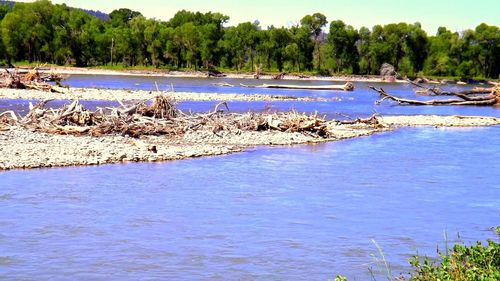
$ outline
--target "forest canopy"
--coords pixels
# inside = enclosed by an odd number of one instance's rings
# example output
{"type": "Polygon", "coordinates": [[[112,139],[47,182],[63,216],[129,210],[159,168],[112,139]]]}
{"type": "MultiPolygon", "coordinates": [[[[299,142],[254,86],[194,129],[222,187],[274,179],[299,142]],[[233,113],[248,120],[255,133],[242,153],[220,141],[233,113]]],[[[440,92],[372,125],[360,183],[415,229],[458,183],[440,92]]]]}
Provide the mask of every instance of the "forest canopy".
{"type": "Polygon", "coordinates": [[[146,18],[139,12],[125,8],[117,9],[109,14],[109,18],[93,16],[90,12],[42,0],[31,3],[0,4],[0,64],[8,65],[22,61],[64,65],[87,66],[101,66],[120,65],[124,67],[143,66],[171,69],[205,69],[218,68],[224,70],[253,71],[257,65],[266,71],[293,72],[315,72],[323,74],[378,74],[383,63],[391,63],[400,74],[412,76],[420,75],[494,78],[500,78],[500,27],[481,24],[474,29],[454,32],[440,26],[435,35],[428,35],[422,28],[420,23],[396,23],[356,29],[340,20],[329,20],[321,13],[303,16],[299,23],[288,28],[271,26],[263,29],[258,21],[241,23],[236,26],[225,26],[230,17],[214,12],[203,13],[181,10],[168,21],[146,18]]]}

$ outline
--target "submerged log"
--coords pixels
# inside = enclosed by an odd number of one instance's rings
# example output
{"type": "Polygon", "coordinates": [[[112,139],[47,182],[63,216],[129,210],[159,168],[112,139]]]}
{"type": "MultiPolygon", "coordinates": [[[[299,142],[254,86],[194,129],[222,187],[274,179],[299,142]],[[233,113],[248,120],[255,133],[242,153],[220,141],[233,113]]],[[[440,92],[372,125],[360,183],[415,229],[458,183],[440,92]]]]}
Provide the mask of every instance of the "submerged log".
{"type": "Polygon", "coordinates": [[[335,90],[350,91],[354,90],[354,85],[350,82],[345,83],[347,84],[341,85],[321,85],[315,86],[305,85],[301,85],[279,84],[270,84],[254,85],[250,85],[240,84],[241,86],[249,88],[265,88],[286,89],[290,89],[313,90],[335,90]]]}
{"type": "Polygon", "coordinates": [[[391,95],[381,88],[377,88],[370,86],[369,88],[379,93],[381,97],[376,103],[379,104],[383,101],[387,99],[395,101],[400,104],[405,105],[466,105],[485,106],[500,105],[500,87],[496,87],[492,88],[487,92],[482,90],[478,92],[470,91],[466,91],[454,93],[453,91],[448,93],[461,99],[432,100],[426,101],[415,100],[398,97],[391,95]],[[471,96],[473,94],[479,94],[481,95],[471,96]]]}

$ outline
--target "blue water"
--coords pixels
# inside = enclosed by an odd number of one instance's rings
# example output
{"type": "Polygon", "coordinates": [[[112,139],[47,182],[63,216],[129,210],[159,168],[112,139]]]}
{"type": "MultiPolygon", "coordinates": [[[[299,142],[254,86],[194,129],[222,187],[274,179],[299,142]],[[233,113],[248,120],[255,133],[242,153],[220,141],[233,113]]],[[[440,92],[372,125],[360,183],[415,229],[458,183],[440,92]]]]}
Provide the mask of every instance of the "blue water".
{"type": "MultiPolygon", "coordinates": [[[[434,98],[415,95],[413,86],[405,84],[355,82],[356,89],[352,92],[334,91],[300,90],[248,88],[240,87],[240,83],[251,85],[256,85],[264,83],[270,83],[316,85],[332,84],[328,81],[286,81],[230,79],[196,78],[169,78],[157,77],[113,76],[73,75],[62,82],[72,87],[91,87],[117,89],[128,89],[156,91],[155,81],[161,90],[169,90],[173,84],[176,92],[226,93],[282,95],[300,97],[315,97],[333,99],[325,102],[280,101],[266,102],[259,101],[253,102],[240,102],[236,101],[228,102],[230,111],[239,112],[271,110],[281,111],[296,110],[300,112],[316,112],[329,118],[339,118],[346,115],[353,118],[369,116],[374,113],[397,115],[412,114],[467,115],[500,116],[500,107],[450,106],[402,106],[390,101],[385,101],[379,105],[374,104],[379,94],[371,90],[367,86],[383,87],[387,91],[395,95],[415,99],[429,99],[434,98]],[[222,87],[212,85],[224,81],[237,86],[234,87],[222,87]]],[[[204,112],[211,111],[218,102],[178,102],[178,108],[185,111],[204,112]]],[[[22,100],[0,100],[0,110],[8,110],[13,109],[26,113],[28,106],[28,101],[22,100]]],[[[104,106],[117,105],[117,103],[107,102],[87,101],[82,103],[92,109],[98,106],[104,106]]],[[[458,91],[469,89],[474,86],[466,85],[439,85],[444,89],[458,91]]],[[[333,82],[335,84],[342,84],[342,82],[333,82]]],[[[440,97],[446,99],[450,97],[440,97]]]]}
{"type": "MultiPolygon", "coordinates": [[[[375,112],[383,114],[428,114],[500,116],[500,108],[487,107],[447,106],[432,107],[412,106],[399,106],[390,101],[386,101],[379,105],[373,104],[378,98],[378,93],[371,90],[367,86],[383,87],[388,92],[398,96],[420,99],[431,99],[428,97],[416,96],[414,92],[415,87],[408,84],[399,84],[354,82],[356,89],[352,92],[334,91],[300,90],[249,88],[240,87],[240,84],[253,85],[266,84],[290,84],[313,85],[344,84],[341,82],[319,81],[256,80],[240,79],[184,78],[144,77],[132,76],[112,76],[72,75],[62,82],[72,87],[89,87],[117,89],[130,89],[156,91],[156,85],[162,90],[171,90],[172,84],[176,92],[195,92],[281,95],[303,97],[335,98],[340,100],[325,102],[230,102],[230,109],[234,111],[245,111],[270,107],[283,111],[293,109],[303,112],[312,112],[317,111],[330,117],[334,117],[333,113],[341,113],[351,115],[355,117],[370,115],[375,112]],[[221,82],[228,82],[236,87],[224,87],[212,85],[221,82]]],[[[185,102],[180,104],[179,108],[187,110],[200,111],[209,111],[216,103],[185,102]]],[[[474,86],[468,85],[439,85],[442,89],[457,91],[469,89],[474,86]]],[[[431,87],[436,85],[426,85],[431,87]]]]}
{"type": "Polygon", "coordinates": [[[0,200],[2,207],[0,216],[0,278],[6,280],[32,279],[93,280],[147,280],[152,279],[191,280],[326,280],[339,272],[361,281],[369,278],[368,267],[379,268],[370,255],[377,254],[372,238],[383,248],[395,274],[407,272],[406,258],[417,252],[434,256],[437,245],[445,246],[443,232],[447,231],[452,243],[458,232],[465,243],[495,237],[489,228],[500,224],[500,184],[498,180],[500,127],[465,129],[409,129],[352,140],[318,145],[255,149],[239,154],[154,164],[135,164],[4,172],[0,174],[0,200]]]}
{"type": "MultiPolygon", "coordinates": [[[[491,228],[500,225],[500,183],[498,179],[500,127],[483,128],[420,128],[406,129],[350,140],[317,145],[304,145],[285,147],[260,147],[237,154],[152,164],[148,163],[9,171],[0,173],[0,279],[5,280],[256,280],[328,280],[339,274],[347,275],[352,280],[370,280],[369,267],[374,270],[378,280],[384,280],[384,266],[375,262],[372,255],[379,256],[372,239],[382,247],[395,275],[410,271],[406,261],[414,253],[436,256],[436,246],[444,248],[446,231],[450,244],[455,241],[459,232],[461,240],[467,243],[496,237],[491,228]]],[[[439,114],[450,111],[497,115],[496,109],[479,107],[418,107],[419,113],[435,110],[439,114]]],[[[363,106],[363,99],[355,98],[352,107],[339,101],[339,108],[370,114],[363,106]],[[360,110],[354,105],[359,100],[360,110]]],[[[325,112],[331,114],[336,110],[325,105],[325,112]]],[[[401,86],[393,86],[395,91],[407,92],[401,86]]],[[[399,112],[403,107],[386,107],[399,112]]],[[[256,110],[252,103],[241,103],[256,110]]]]}

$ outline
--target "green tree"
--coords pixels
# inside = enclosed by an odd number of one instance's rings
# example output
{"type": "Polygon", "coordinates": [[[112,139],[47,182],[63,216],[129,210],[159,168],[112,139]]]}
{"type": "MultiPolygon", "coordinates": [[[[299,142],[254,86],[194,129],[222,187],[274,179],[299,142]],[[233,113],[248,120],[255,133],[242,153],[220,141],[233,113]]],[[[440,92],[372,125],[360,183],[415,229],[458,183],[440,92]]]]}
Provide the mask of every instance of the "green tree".
{"type": "Polygon", "coordinates": [[[283,28],[274,28],[270,30],[270,38],[273,45],[274,46],[273,51],[273,57],[276,63],[278,69],[281,73],[283,70],[285,55],[285,49],[287,45],[291,42],[291,36],[290,32],[286,29],[282,27],[283,28]]]}
{"type": "Polygon", "coordinates": [[[109,15],[111,21],[111,25],[114,27],[126,25],[130,21],[134,18],[142,15],[141,13],[137,11],[133,11],[127,8],[119,8],[121,9],[113,10],[109,15]]]}
{"type": "Polygon", "coordinates": [[[198,50],[199,38],[200,38],[198,29],[196,27],[193,22],[188,22],[177,28],[176,31],[177,31],[181,41],[184,48],[184,58],[187,64],[186,66],[189,68],[193,68],[197,69],[198,65],[198,61],[199,49],[198,50]]]}
{"type": "Polygon", "coordinates": [[[351,26],[347,26],[344,22],[339,20],[331,22],[330,27],[330,31],[328,37],[328,42],[331,46],[335,63],[337,73],[343,72],[352,73],[358,73],[359,66],[358,65],[358,51],[356,45],[357,40],[358,42],[359,36],[358,31],[351,26]]]}
{"type": "Polygon", "coordinates": [[[482,23],[475,28],[474,40],[471,44],[475,50],[474,57],[480,67],[478,71],[483,77],[498,78],[500,71],[500,29],[496,26],[490,26],[484,23],[482,23]]]}
{"type": "Polygon", "coordinates": [[[370,36],[371,38],[371,33],[369,29],[365,27],[361,27],[359,30],[359,39],[356,43],[357,50],[359,55],[359,59],[358,63],[360,72],[360,74],[367,74],[371,73],[372,68],[372,64],[370,54],[370,47],[371,43],[370,36]]]}
{"type": "Polygon", "coordinates": [[[285,59],[290,62],[291,66],[287,69],[291,71],[292,71],[296,69],[298,73],[299,71],[300,73],[300,66],[299,61],[300,55],[300,51],[298,45],[294,42],[287,45],[284,50],[285,59]]]}
{"type": "Polygon", "coordinates": [[[301,25],[309,29],[310,35],[314,37],[315,47],[317,54],[317,63],[318,71],[320,71],[321,61],[321,53],[319,49],[320,47],[320,36],[322,33],[322,28],[325,27],[328,22],[326,18],[327,17],[320,13],[315,13],[312,15],[307,15],[300,20],[301,25]]]}
{"type": "Polygon", "coordinates": [[[459,37],[457,33],[452,33],[444,27],[439,27],[438,31],[436,36],[430,38],[427,49],[428,55],[424,63],[423,69],[425,74],[432,75],[436,75],[440,76],[445,75],[453,75],[455,69],[458,65],[458,61],[453,56],[458,45],[459,37]]]}
{"type": "Polygon", "coordinates": [[[301,26],[293,26],[290,30],[292,37],[293,42],[297,43],[298,51],[298,58],[297,65],[299,73],[301,68],[303,69],[312,70],[313,66],[313,55],[315,44],[311,39],[308,28],[301,26]]]}
{"type": "Polygon", "coordinates": [[[413,73],[423,70],[424,63],[426,58],[428,54],[428,37],[425,31],[421,28],[421,24],[417,22],[417,23],[408,26],[407,36],[406,39],[405,52],[408,58],[411,63],[413,73]]]}
{"type": "Polygon", "coordinates": [[[165,47],[164,52],[164,56],[169,64],[175,66],[176,68],[180,68],[182,63],[182,43],[181,38],[177,30],[171,27],[167,27],[164,31],[166,39],[165,47]]]}

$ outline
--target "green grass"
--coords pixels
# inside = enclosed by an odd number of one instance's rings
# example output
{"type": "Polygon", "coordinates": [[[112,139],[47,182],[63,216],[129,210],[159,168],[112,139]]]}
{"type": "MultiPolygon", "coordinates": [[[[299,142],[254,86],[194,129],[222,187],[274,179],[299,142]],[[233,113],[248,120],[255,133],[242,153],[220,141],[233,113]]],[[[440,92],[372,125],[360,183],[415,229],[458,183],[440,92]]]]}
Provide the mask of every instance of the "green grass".
{"type": "Polygon", "coordinates": [[[415,272],[411,276],[409,280],[414,281],[440,280],[444,281],[461,280],[492,280],[490,281],[500,280],[500,244],[488,239],[487,245],[484,245],[479,241],[472,245],[468,246],[461,244],[456,244],[448,254],[439,253],[440,260],[438,263],[432,262],[428,257],[423,258],[416,256],[412,257],[409,261],[415,272]]]}
{"type": "MultiPolygon", "coordinates": [[[[474,280],[489,281],[495,281],[500,280],[500,244],[492,240],[487,240],[486,245],[479,241],[469,246],[462,243],[456,243],[452,249],[448,249],[447,240],[445,253],[438,251],[438,259],[415,255],[409,259],[409,263],[412,267],[412,271],[407,279],[401,276],[396,278],[392,276],[389,265],[385,261],[385,257],[380,246],[374,242],[384,262],[387,272],[387,279],[397,281],[407,280],[412,281],[427,281],[431,280],[442,281],[474,280]]],[[[345,277],[338,275],[334,281],[348,281],[345,277]]],[[[500,226],[495,228],[496,234],[500,235],[500,226]]],[[[373,281],[376,278],[372,275],[373,281]]]]}

